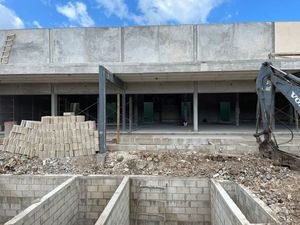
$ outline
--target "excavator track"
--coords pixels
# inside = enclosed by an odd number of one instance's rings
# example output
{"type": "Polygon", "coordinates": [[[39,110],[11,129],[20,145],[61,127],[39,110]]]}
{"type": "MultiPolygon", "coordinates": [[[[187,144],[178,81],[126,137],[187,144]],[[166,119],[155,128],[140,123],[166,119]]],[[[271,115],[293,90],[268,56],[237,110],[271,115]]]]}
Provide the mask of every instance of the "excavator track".
{"type": "Polygon", "coordinates": [[[261,157],[266,158],[268,158],[272,160],[274,165],[287,167],[291,169],[292,170],[300,171],[300,157],[296,155],[283,151],[274,146],[273,146],[269,143],[265,141],[259,145],[259,150],[261,157]]]}

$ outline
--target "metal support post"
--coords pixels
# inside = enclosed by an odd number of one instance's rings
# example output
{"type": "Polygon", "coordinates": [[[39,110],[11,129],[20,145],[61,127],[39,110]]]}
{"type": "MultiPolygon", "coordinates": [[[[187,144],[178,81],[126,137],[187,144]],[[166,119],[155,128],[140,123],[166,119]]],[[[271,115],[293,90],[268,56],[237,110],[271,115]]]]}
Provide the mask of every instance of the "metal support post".
{"type": "Polygon", "coordinates": [[[117,144],[121,143],[120,142],[120,95],[118,92],[117,97],[117,144]]]}
{"type": "Polygon", "coordinates": [[[293,123],[294,112],[294,108],[293,108],[292,104],[289,104],[289,125],[292,125],[293,123]]]}
{"type": "Polygon", "coordinates": [[[54,87],[53,83],[52,85],[51,83],[51,116],[57,116],[57,94],[55,94],[54,87]]]}
{"type": "Polygon", "coordinates": [[[295,123],[296,131],[299,131],[299,123],[297,110],[294,108],[294,113],[295,123]]]}
{"type": "Polygon", "coordinates": [[[239,126],[240,115],[240,111],[239,98],[239,93],[236,93],[236,97],[235,112],[235,122],[236,126],[239,126]]]}
{"type": "Polygon", "coordinates": [[[272,112],[271,110],[272,115],[271,119],[272,118],[271,124],[272,122],[272,129],[274,132],[276,128],[275,113],[275,89],[273,89],[272,96],[272,102],[271,106],[272,112]]]}
{"type": "Polygon", "coordinates": [[[132,100],[132,96],[130,96],[129,99],[129,130],[130,134],[132,132],[132,128],[133,114],[133,107],[132,100]]]}
{"type": "Polygon", "coordinates": [[[125,91],[123,91],[122,96],[122,131],[125,132],[126,128],[126,95],[125,91]]]}
{"type": "Polygon", "coordinates": [[[193,100],[193,118],[194,132],[197,132],[198,130],[198,82],[196,81],[194,81],[194,85],[193,100]]]}
{"type": "Polygon", "coordinates": [[[99,95],[98,114],[98,122],[99,142],[99,150],[101,154],[105,153],[106,151],[106,83],[105,68],[101,66],[99,68],[99,95]]]}

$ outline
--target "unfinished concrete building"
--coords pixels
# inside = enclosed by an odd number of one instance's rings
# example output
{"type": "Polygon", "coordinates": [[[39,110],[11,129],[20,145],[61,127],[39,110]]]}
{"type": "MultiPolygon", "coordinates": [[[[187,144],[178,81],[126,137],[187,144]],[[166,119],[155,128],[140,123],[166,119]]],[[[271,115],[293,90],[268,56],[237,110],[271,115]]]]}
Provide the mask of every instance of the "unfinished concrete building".
{"type": "MultiPolygon", "coordinates": [[[[75,121],[87,124],[86,133],[92,133],[92,140],[100,140],[99,150],[102,154],[106,149],[106,129],[114,135],[116,126],[122,128],[122,135],[117,138],[122,145],[108,144],[109,150],[197,150],[207,153],[217,152],[241,154],[258,151],[254,139],[247,139],[254,131],[257,103],[255,89],[255,78],[262,62],[270,59],[276,67],[292,72],[300,70],[299,52],[300,44],[297,40],[300,32],[300,22],[256,23],[129,27],[0,30],[0,41],[3,45],[3,52],[0,58],[0,131],[2,136],[6,124],[12,121],[19,123],[23,120],[35,120],[40,122],[24,121],[19,127],[15,126],[17,136],[31,136],[23,131],[27,124],[35,124],[37,130],[43,130],[43,123],[51,131],[56,129],[50,127],[52,119],[59,122],[64,112],[74,112],[77,116],[70,115],[66,118],[76,131],[75,121]],[[248,137],[243,138],[244,130],[248,137]],[[237,135],[225,135],[232,132],[237,135]]],[[[24,175],[0,175],[0,224],[96,224],[195,225],[224,225],[279,224],[274,212],[242,185],[232,181],[216,180],[220,175],[193,177],[164,177],[155,176],[133,175],[24,175]]],[[[291,125],[298,124],[298,117],[284,97],[277,93],[276,100],[277,118],[291,125]]],[[[89,155],[94,155],[98,150],[91,148],[88,153],[70,155],[64,154],[35,155],[23,154],[31,157],[49,158],[89,155]]],[[[67,135],[57,134],[59,144],[71,145],[60,138],[67,135]]],[[[58,149],[51,149],[52,153],[67,149],[58,144],[58,149]]],[[[47,162],[42,160],[41,169],[47,162]]],[[[23,152],[9,151],[18,154],[23,152]]]]}
{"type": "MultiPolygon", "coordinates": [[[[38,120],[45,115],[61,115],[68,110],[86,116],[88,120],[97,120],[97,102],[99,91],[99,65],[103,66],[123,82],[125,90],[121,90],[108,83],[106,91],[106,124],[108,128],[117,125],[117,94],[120,93],[121,123],[123,132],[134,131],[154,131],[169,132],[180,131],[189,133],[200,131],[219,130],[238,127],[249,128],[253,131],[256,115],[255,79],[261,63],[269,59],[278,67],[288,71],[300,70],[300,63],[294,53],[300,50],[299,36],[300,22],[267,22],[261,23],[187,25],[169,26],[125,27],[45,29],[0,30],[0,41],[6,54],[1,58],[0,71],[0,131],[4,130],[5,121],[38,120]]],[[[283,111],[281,118],[287,122],[294,123],[285,114],[294,115],[293,110],[283,96],[277,94],[276,107],[283,111]]]]}

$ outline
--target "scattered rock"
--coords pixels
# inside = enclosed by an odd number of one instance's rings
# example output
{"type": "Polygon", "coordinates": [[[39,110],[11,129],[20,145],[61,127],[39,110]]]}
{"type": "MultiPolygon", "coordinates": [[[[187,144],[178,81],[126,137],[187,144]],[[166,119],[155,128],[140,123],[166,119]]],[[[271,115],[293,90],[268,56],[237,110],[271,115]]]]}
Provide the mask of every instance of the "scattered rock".
{"type": "Polygon", "coordinates": [[[117,157],[117,161],[120,162],[122,162],[124,160],[124,156],[122,155],[118,155],[117,157]]]}

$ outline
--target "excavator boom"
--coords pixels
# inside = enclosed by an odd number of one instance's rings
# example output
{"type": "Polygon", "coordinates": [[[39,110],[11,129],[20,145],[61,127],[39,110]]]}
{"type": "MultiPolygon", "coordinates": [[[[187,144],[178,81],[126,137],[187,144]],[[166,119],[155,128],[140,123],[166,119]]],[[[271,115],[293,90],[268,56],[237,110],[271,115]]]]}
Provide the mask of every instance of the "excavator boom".
{"type": "Polygon", "coordinates": [[[256,134],[254,135],[259,145],[259,151],[263,157],[271,158],[275,164],[285,166],[295,170],[300,170],[300,157],[280,150],[274,137],[273,130],[273,125],[275,121],[274,113],[275,105],[274,107],[275,99],[275,90],[276,90],[282,93],[296,110],[300,115],[300,78],[292,74],[287,73],[275,67],[269,62],[264,62],[261,67],[256,80],[256,90],[258,98],[257,123],[256,134]],[[258,127],[260,119],[262,122],[262,131],[259,131],[258,127]],[[263,136],[263,139],[260,137],[263,136]]]}

